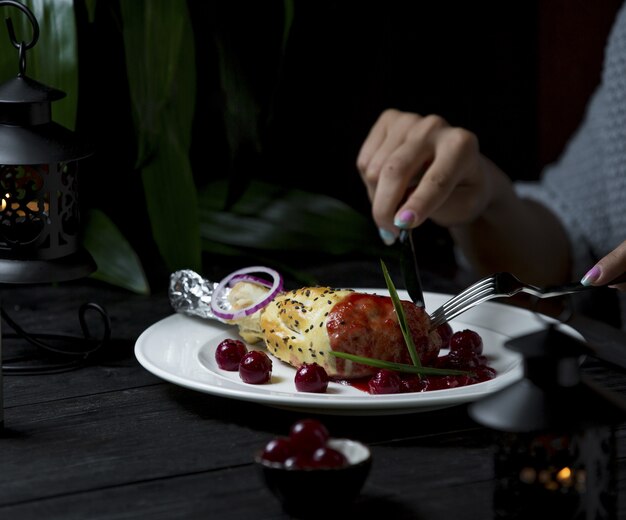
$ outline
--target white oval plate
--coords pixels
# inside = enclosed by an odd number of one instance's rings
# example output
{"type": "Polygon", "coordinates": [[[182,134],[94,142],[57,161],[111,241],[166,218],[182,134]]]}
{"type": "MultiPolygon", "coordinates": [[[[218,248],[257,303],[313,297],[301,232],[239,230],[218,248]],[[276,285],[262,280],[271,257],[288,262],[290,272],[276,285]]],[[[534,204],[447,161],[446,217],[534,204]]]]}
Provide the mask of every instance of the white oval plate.
{"type": "MultiPolygon", "coordinates": [[[[522,376],[521,356],[505,348],[504,344],[508,339],[542,329],[546,324],[545,318],[523,309],[487,301],[450,322],[454,330],[473,329],[483,337],[484,353],[498,374],[493,380],[457,388],[415,393],[372,395],[351,386],[331,382],[326,394],[304,393],[296,391],[294,383],[295,368],[273,357],[272,379],[269,384],[253,385],[242,382],[237,372],[230,372],[219,369],[214,361],[214,352],[219,342],[228,337],[238,338],[236,328],[212,321],[174,314],[152,325],[141,334],[135,345],[135,355],[142,366],[160,378],[178,385],[209,394],[294,410],[325,414],[382,415],[422,412],[458,405],[479,399],[512,383],[522,376]]],[[[448,299],[450,295],[425,292],[426,308],[434,310],[448,299]]],[[[361,292],[389,295],[385,289],[356,289],[361,292]]],[[[398,291],[401,299],[409,299],[406,291],[398,291]]]]}

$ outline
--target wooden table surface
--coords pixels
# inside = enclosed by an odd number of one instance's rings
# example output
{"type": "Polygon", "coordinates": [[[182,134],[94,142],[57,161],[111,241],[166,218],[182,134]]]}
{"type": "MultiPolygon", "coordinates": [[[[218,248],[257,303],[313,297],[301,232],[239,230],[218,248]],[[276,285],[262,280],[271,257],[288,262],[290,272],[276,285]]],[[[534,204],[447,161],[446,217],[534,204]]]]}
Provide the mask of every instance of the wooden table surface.
{"type": "MultiPolygon", "coordinates": [[[[5,430],[0,441],[0,519],[50,519],[255,519],[288,518],[262,481],[253,462],[253,453],[273,437],[284,434],[302,414],[192,391],[161,380],[142,368],[132,353],[136,339],[147,327],[172,313],[166,293],[140,296],[89,280],[46,286],[5,288],[2,294],[4,307],[26,330],[78,334],[77,306],[89,300],[105,306],[112,320],[112,341],[91,365],[74,371],[47,375],[4,375],[5,430]]],[[[359,439],[371,447],[374,461],[371,473],[349,516],[354,518],[443,519],[493,519],[493,445],[488,431],[471,421],[464,405],[432,412],[389,416],[311,416],[323,420],[333,436],[359,439]]],[[[626,395],[626,373],[590,359],[584,365],[585,372],[609,388],[626,395]]],[[[619,518],[626,517],[625,467],[626,431],[622,426],[618,432],[619,478],[619,518]]],[[[3,357],[10,358],[13,347],[5,340],[3,357]]]]}

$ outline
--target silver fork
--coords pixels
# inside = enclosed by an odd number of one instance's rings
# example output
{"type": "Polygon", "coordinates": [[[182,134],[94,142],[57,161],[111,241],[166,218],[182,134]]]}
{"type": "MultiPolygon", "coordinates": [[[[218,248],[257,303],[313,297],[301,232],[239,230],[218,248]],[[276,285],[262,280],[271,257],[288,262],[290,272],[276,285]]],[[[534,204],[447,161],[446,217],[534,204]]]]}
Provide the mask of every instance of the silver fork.
{"type": "MultiPolygon", "coordinates": [[[[475,306],[488,300],[505,297],[511,297],[521,292],[530,294],[539,298],[547,298],[570,294],[598,287],[599,286],[585,286],[577,282],[573,282],[557,286],[539,287],[524,283],[508,272],[500,272],[486,277],[473,284],[446,302],[430,314],[431,324],[431,330],[465,312],[475,306]]],[[[610,285],[626,281],[626,273],[625,273],[606,285],[610,285]]]]}

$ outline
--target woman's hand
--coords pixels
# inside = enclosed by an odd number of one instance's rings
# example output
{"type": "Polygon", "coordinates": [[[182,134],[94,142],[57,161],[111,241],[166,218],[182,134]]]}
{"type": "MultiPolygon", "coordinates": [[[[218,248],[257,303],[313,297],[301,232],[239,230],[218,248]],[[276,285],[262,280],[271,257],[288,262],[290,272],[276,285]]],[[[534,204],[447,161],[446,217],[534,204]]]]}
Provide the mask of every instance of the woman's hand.
{"type": "Polygon", "coordinates": [[[443,226],[452,226],[464,224],[473,220],[483,212],[492,198],[494,190],[490,170],[497,168],[480,154],[477,137],[465,129],[452,127],[441,117],[432,115],[423,117],[419,115],[390,109],[385,111],[373,126],[358,155],[357,164],[372,204],[372,213],[385,243],[392,244],[400,230],[418,226],[428,218],[443,226]]]}
{"type": "MultiPolygon", "coordinates": [[[[610,282],[622,274],[626,272],[626,241],[624,241],[612,251],[596,263],[584,276],[580,282],[584,285],[603,285],[610,282]]],[[[622,283],[614,286],[618,289],[624,291],[626,290],[626,283],[622,283]]]]}

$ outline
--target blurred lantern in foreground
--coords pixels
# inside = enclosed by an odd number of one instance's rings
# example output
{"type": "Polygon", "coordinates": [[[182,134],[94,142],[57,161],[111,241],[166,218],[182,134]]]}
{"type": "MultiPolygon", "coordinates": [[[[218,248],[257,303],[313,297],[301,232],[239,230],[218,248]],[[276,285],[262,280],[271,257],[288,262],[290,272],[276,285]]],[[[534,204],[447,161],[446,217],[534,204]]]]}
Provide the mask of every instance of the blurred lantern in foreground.
{"type": "Polygon", "coordinates": [[[29,43],[17,41],[10,18],[6,20],[11,41],[17,50],[18,75],[0,86],[0,283],[26,283],[55,282],[80,278],[93,272],[96,267],[92,258],[79,244],[80,222],[77,194],[77,161],[92,154],[72,132],[51,120],[51,103],[65,96],[63,92],[42,84],[26,76],[26,52],[35,45],[39,34],[38,23],[30,11],[20,3],[8,0],[0,0],[0,6],[14,6],[27,15],[33,27],[33,36],[29,43]]]}
{"type": "Polygon", "coordinates": [[[496,487],[494,494],[495,519],[529,519],[590,520],[617,519],[616,494],[616,455],[614,427],[626,417],[626,406],[622,400],[584,379],[580,372],[580,357],[592,352],[587,345],[551,326],[545,330],[509,341],[505,346],[521,353],[524,358],[524,377],[508,387],[470,406],[470,415],[479,423],[496,431],[497,442],[495,459],[496,487]]]}

